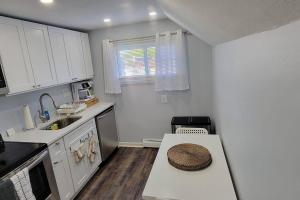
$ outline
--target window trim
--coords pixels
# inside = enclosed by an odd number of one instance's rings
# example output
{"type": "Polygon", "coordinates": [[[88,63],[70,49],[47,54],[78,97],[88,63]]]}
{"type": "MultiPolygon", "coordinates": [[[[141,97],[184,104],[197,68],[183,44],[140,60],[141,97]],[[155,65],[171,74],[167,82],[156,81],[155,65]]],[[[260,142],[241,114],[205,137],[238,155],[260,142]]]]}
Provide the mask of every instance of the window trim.
{"type": "Polygon", "coordinates": [[[154,83],[155,77],[153,76],[133,76],[129,77],[121,77],[119,78],[121,85],[125,85],[138,84],[150,84],[154,83]]]}

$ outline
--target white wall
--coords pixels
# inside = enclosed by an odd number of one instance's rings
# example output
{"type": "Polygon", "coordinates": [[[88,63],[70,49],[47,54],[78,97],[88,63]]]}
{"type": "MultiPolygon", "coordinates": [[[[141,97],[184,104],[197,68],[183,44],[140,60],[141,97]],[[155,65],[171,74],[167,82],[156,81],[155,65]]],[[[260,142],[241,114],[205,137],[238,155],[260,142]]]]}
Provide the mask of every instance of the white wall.
{"type": "MultiPolygon", "coordinates": [[[[70,102],[72,101],[72,95],[71,90],[69,85],[64,85],[37,91],[29,93],[21,94],[7,97],[3,96],[0,97],[0,133],[4,132],[9,128],[14,128],[17,130],[21,130],[24,126],[24,122],[22,113],[21,109],[24,104],[28,104],[31,110],[32,118],[36,113],[40,109],[39,98],[41,94],[46,92],[50,94],[54,99],[58,106],[63,103],[70,102]]],[[[51,101],[46,96],[43,100],[45,108],[49,110],[50,114],[54,111],[51,101]]],[[[37,118],[39,121],[38,117],[37,118]]]]}
{"type": "Polygon", "coordinates": [[[212,108],[211,93],[212,89],[211,74],[211,46],[193,36],[188,36],[187,39],[189,68],[191,85],[191,90],[187,92],[167,92],[169,104],[162,104],[160,101],[160,93],[154,92],[154,84],[149,84],[127,85],[122,87],[122,95],[104,95],[103,67],[102,62],[102,39],[118,39],[152,35],[156,32],[161,32],[169,30],[178,30],[180,27],[168,19],[155,21],[102,29],[90,32],[90,40],[92,52],[93,62],[95,70],[95,91],[97,96],[102,100],[113,101],[117,101],[117,123],[121,142],[140,142],[144,138],[161,138],[164,132],[171,132],[170,122],[173,115],[211,115],[212,108]]]}
{"type": "Polygon", "coordinates": [[[300,156],[299,149],[300,135],[299,131],[300,113],[300,21],[273,30],[253,35],[214,47],[214,85],[215,115],[218,134],[221,134],[241,200],[295,200],[300,198],[300,156]]]}

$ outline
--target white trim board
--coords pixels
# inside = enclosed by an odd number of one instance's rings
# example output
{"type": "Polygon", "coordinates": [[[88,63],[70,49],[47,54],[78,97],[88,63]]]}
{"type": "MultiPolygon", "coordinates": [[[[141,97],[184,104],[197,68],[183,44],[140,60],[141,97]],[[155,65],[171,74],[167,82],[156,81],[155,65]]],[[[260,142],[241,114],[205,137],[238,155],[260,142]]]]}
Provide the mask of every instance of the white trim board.
{"type": "Polygon", "coordinates": [[[162,141],[162,139],[156,138],[145,138],[144,140],[143,138],[143,143],[142,143],[144,147],[157,148],[159,148],[162,141]]]}
{"type": "Polygon", "coordinates": [[[143,143],[141,142],[119,142],[119,145],[117,146],[122,147],[134,147],[143,148],[143,143]]]}

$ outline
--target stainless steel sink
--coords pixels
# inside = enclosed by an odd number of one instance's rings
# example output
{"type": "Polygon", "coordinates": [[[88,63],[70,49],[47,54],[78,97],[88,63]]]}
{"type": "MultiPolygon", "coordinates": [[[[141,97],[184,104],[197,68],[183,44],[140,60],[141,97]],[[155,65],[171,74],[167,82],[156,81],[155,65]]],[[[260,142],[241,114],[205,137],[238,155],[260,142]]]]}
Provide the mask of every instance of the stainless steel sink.
{"type": "Polygon", "coordinates": [[[41,128],[41,130],[59,130],[64,128],[75,122],[81,118],[82,117],[67,117],[65,118],[64,118],[57,120],[54,122],[53,122],[45,127],[41,128]]]}

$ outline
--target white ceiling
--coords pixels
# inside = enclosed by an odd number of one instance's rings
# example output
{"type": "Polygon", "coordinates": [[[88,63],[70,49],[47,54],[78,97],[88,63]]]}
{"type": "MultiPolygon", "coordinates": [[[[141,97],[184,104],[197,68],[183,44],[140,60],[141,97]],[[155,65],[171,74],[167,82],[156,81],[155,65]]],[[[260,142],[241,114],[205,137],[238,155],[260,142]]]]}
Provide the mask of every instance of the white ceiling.
{"type": "Polygon", "coordinates": [[[126,24],[150,20],[149,11],[156,11],[158,14],[156,18],[163,18],[165,17],[158,7],[156,0],[54,0],[54,3],[50,5],[41,4],[39,0],[0,0],[0,14],[31,20],[43,23],[51,24],[71,28],[85,30],[91,30],[107,26],[103,21],[104,18],[109,17],[112,21],[111,25],[115,25],[126,24]]]}
{"type": "Polygon", "coordinates": [[[213,45],[232,40],[251,34],[268,30],[284,25],[300,18],[300,0],[157,0],[161,5],[161,7],[167,16],[180,25],[207,42],[213,45]]]}
{"type": "Polygon", "coordinates": [[[111,26],[116,25],[133,23],[150,20],[148,13],[155,10],[158,14],[156,19],[164,18],[165,15],[183,27],[210,44],[214,45],[239,38],[247,35],[271,29],[283,25],[300,18],[300,0],[156,0],[58,0],[54,0],[54,4],[48,5],[41,4],[39,0],[0,0],[0,14],[64,27],[85,30],[91,30],[109,26],[103,22],[104,18],[108,17],[112,19],[111,26]],[[163,9],[163,13],[159,8],[163,9]]]}

